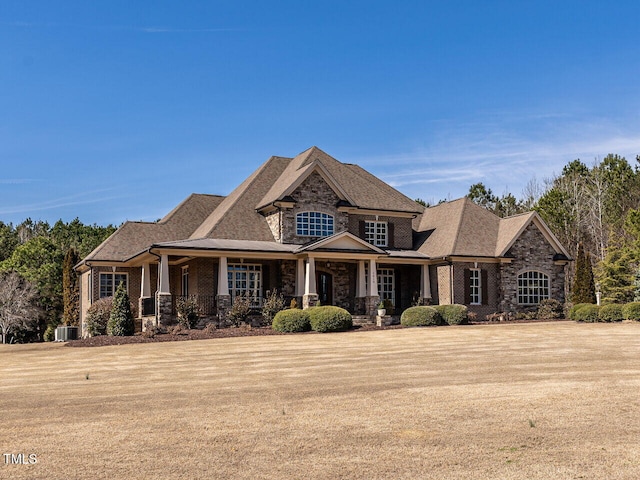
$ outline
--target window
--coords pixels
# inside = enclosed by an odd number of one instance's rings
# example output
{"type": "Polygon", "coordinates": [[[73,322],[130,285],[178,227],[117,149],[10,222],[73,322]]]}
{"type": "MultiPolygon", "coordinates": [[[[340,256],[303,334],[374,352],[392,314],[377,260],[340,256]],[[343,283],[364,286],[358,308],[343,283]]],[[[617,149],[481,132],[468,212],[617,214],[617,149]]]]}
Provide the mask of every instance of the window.
{"type": "Polygon", "coordinates": [[[120,283],[123,283],[126,290],[128,290],[128,274],[124,273],[114,273],[100,273],[99,282],[100,280],[100,287],[99,296],[100,298],[109,297],[113,296],[116,290],[120,283]]]}
{"type": "Polygon", "coordinates": [[[482,294],[481,289],[482,291],[481,270],[479,269],[471,269],[469,272],[469,303],[478,305],[481,304],[482,294]]]}
{"type": "Polygon", "coordinates": [[[240,295],[248,295],[251,299],[252,306],[260,306],[262,303],[262,266],[258,264],[228,264],[228,286],[232,299],[240,295]]]}
{"type": "Polygon", "coordinates": [[[301,212],[296,215],[296,232],[299,236],[322,237],[331,236],[334,232],[334,217],[328,214],[319,212],[301,212]]]}
{"type": "Polygon", "coordinates": [[[182,295],[184,296],[188,296],[189,294],[189,266],[185,266],[183,267],[182,268],[181,283],[182,289],[182,295]]]}
{"type": "MultiPolygon", "coordinates": [[[[395,305],[395,271],[391,268],[377,268],[377,277],[378,295],[381,301],[388,300],[395,305]]],[[[365,265],[365,281],[368,286],[369,283],[369,270],[368,265],[365,265]]]]}
{"type": "Polygon", "coordinates": [[[365,221],[365,240],[375,246],[379,246],[383,247],[388,245],[388,229],[387,222],[369,221],[365,221]]]}
{"type": "Polygon", "coordinates": [[[537,271],[528,271],[518,275],[518,303],[524,305],[538,305],[542,300],[550,298],[549,279],[547,275],[537,271]]]}

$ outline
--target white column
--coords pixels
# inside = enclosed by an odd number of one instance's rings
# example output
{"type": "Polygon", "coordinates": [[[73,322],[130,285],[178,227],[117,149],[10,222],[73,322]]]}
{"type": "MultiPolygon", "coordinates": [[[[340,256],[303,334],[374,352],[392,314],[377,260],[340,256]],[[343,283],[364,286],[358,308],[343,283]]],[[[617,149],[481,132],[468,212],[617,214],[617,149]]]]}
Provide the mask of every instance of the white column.
{"type": "Polygon", "coordinates": [[[168,255],[165,254],[161,255],[160,268],[160,284],[158,293],[163,294],[170,294],[169,268],[168,255]]]}
{"type": "Polygon", "coordinates": [[[361,260],[358,264],[357,290],[356,297],[366,297],[366,279],[365,262],[361,260]]]}
{"type": "Polygon", "coordinates": [[[421,284],[420,288],[421,290],[420,294],[421,298],[431,298],[431,290],[430,283],[429,268],[428,264],[421,264],[421,284]]]}
{"type": "Polygon", "coordinates": [[[141,291],[141,298],[147,298],[151,296],[150,279],[150,266],[148,262],[142,265],[141,291]]]}
{"type": "Polygon", "coordinates": [[[316,288],[315,259],[310,256],[307,261],[306,267],[305,278],[305,295],[317,295],[316,288]]]}
{"type": "Polygon", "coordinates": [[[305,284],[305,263],[303,258],[298,258],[297,260],[296,277],[295,296],[300,297],[304,296],[305,284]]]}
{"type": "Polygon", "coordinates": [[[377,265],[375,259],[370,259],[369,268],[369,275],[368,296],[378,296],[377,273],[377,265]]]}
{"type": "Polygon", "coordinates": [[[219,257],[218,276],[218,287],[217,292],[219,296],[229,296],[228,279],[228,270],[227,257],[219,257]]]}

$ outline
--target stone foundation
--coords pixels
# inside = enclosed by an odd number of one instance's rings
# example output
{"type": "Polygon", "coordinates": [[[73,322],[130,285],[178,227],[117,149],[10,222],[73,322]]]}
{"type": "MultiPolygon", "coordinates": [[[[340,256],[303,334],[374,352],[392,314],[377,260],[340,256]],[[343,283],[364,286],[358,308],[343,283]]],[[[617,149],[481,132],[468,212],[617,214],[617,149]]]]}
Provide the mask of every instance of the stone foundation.
{"type": "Polygon", "coordinates": [[[305,309],[312,307],[317,305],[318,299],[318,295],[316,294],[306,294],[303,296],[302,303],[302,308],[305,309]]]}
{"type": "Polygon", "coordinates": [[[172,294],[167,294],[157,293],[156,298],[156,313],[157,325],[169,325],[173,322],[172,307],[172,294]]]}
{"type": "Polygon", "coordinates": [[[221,321],[225,319],[232,305],[231,299],[231,295],[217,295],[216,299],[217,305],[217,313],[218,317],[221,321]]]}

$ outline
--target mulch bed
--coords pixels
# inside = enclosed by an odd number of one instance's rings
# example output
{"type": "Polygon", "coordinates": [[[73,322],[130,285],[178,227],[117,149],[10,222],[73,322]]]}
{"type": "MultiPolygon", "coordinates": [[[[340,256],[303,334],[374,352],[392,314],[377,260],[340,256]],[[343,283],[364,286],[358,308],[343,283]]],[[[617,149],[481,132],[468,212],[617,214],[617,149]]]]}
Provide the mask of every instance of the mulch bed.
{"type": "MultiPolygon", "coordinates": [[[[104,335],[65,342],[65,346],[74,347],[93,347],[115,345],[197,340],[220,338],[242,337],[249,336],[284,335],[317,334],[317,332],[291,333],[284,333],[278,332],[269,327],[229,327],[212,330],[201,330],[197,329],[183,330],[176,334],[170,333],[160,334],[150,337],[139,333],[133,336],[127,336],[121,337],[104,335]]],[[[469,323],[475,325],[481,325],[515,323],[535,323],[553,321],[567,321],[562,319],[548,320],[515,319],[507,321],[499,322],[477,321],[469,323]]],[[[400,325],[393,325],[380,327],[373,325],[354,326],[349,332],[388,330],[406,328],[400,325]]]]}

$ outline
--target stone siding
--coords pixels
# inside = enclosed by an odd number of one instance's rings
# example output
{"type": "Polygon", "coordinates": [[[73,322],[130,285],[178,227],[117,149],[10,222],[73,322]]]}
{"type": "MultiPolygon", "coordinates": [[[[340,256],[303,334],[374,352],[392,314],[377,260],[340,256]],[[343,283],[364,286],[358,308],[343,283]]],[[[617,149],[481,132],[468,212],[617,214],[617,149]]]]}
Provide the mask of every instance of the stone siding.
{"type": "MultiPolygon", "coordinates": [[[[340,199],[319,173],[314,172],[306,178],[291,195],[296,201],[295,208],[283,210],[279,217],[280,229],[282,233],[281,242],[293,244],[305,244],[318,237],[298,236],[296,233],[296,214],[302,212],[313,211],[331,214],[334,218],[334,232],[346,231],[348,227],[348,217],[346,213],[338,212],[337,205],[340,199]]],[[[271,219],[270,225],[273,231],[278,231],[275,219],[271,219]]]]}
{"type": "Polygon", "coordinates": [[[532,306],[518,305],[518,290],[517,279],[518,275],[526,271],[539,271],[549,276],[551,297],[563,303],[565,299],[564,289],[565,279],[565,265],[555,265],[553,258],[556,252],[547,241],[535,224],[531,224],[524,231],[508,252],[507,256],[515,259],[510,263],[501,265],[501,286],[502,290],[500,294],[501,299],[499,311],[510,312],[526,310],[532,306]]]}

